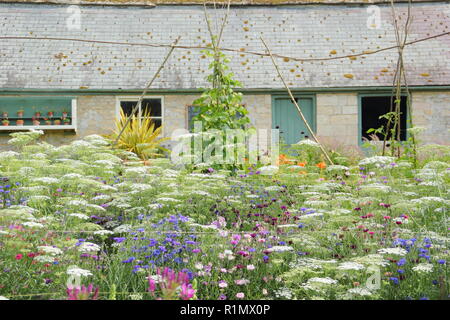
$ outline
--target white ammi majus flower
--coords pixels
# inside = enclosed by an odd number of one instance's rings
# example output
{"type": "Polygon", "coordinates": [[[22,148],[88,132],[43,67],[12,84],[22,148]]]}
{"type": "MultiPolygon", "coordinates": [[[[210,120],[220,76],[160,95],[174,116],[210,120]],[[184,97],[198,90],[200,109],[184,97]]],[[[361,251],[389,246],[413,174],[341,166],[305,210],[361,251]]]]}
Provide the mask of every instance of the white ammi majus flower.
{"type": "Polygon", "coordinates": [[[383,248],[378,250],[378,253],[383,254],[390,254],[403,256],[407,254],[407,252],[406,250],[402,248],[397,247],[395,248],[383,248]]]}
{"type": "Polygon", "coordinates": [[[64,252],[60,249],[55,247],[47,246],[38,246],[38,250],[41,251],[42,251],[47,254],[53,256],[60,255],[64,252]]]}
{"type": "Polygon", "coordinates": [[[101,247],[94,243],[88,242],[83,242],[78,248],[79,251],[83,253],[97,252],[100,251],[101,247]]]}
{"type": "Polygon", "coordinates": [[[84,269],[82,269],[76,266],[73,266],[68,268],[66,273],[69,275],[78,276],[92,276],[92,275],[91,271],[84,269]]]}
{"type": "Polygon", "coordinates": [[[337,269],[342,270],[361,270],[365,268],[362,264],[354,262],[343,262],[345,263],[341,263],[337,268],[337,269]]]}
{"type": "Polygon", "coordinates": [[[288,246],[274,246],[272,247],[267,249],[268,252],[280,252],[293,251],[294,249],[292,247],[288,246]]]}
{"type": "Polygon", "coordinates": [[[90,217],[84,214],[80,213],[72,213],[67,216],[69,216],[78,218],[84,220],[88,220],[90,217]]]}
{"type": "Polygon", "coordinates": [[[313,284],[330,285],[337,284],[338,282],[338,281],[328,277],[322,278],[318,277],[315,277],[308,279],[307,283],[309,284],[313,284]]]}
{"type": "Polygon", "coordinates": [[[429,273],[433,271],[433,265],[429,263],[421,263],[411,269],[413,270],[420,273],[429,273]]]}

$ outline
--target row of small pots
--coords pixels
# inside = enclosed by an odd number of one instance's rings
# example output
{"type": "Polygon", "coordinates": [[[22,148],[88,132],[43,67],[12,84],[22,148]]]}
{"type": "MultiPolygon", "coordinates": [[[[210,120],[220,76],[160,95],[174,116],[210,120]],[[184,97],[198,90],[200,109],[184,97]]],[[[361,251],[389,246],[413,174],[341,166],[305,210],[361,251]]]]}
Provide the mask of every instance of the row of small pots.
{"type": "MultiPolygon", "coordinates": [[[[45,125],[61,125],[61,122],[63,122],[65,126],[70,124],[70,120],[66,118],[62,120],[58,119],[53,120],[53,124],[51,120],[47,120],[45,121],[45,125]]],[[[16,126],[23,126],[24,124],[24,120],[20,119],[19,119],[17,120],[16,121],[16,126]]],[[[2,120],[3,127],[4,126],[9,126],[10,121],[5,119],[6,120],[2,120]]],[[[34,121],[33,119],[33,125],[38,126],[40,125],[40,121],[35,119],[34,121]]]]}
{"type": "MultiPolygon", "coordinates": [[[[24,116],[24,111],[18,111],[17,114],[18,117],[21,118],[24,116]]],[[[48,111],[50,112],[47,112],[48,117],[52,117],[54,116],[54,112],[52,111],[48,111]]],[[[8,112],[2,112],[2,117],[4,118],[8,118],[8,112]]],[[[37,118],[41,117],[41,112],[35,112],[34,116],[37,118]]],[[[68,112],[62,112],[62,117],[65,118],[68,116],[68,112]]]]}

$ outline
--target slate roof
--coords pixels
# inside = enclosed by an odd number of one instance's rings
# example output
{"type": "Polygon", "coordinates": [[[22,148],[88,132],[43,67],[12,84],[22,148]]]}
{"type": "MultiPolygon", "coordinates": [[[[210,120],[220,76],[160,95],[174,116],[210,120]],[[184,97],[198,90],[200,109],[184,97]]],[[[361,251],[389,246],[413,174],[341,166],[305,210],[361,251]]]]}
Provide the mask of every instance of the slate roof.
{"type": "MultiPolygon", "coordinates": [[[[396,45],[391,20],[391,8],[387,5],[380,5],[382,25],[379,29],[367,28],[367,5],[337,5],[282,6],[276,7],[254,6],[232,7],[221,46],[243,50],[239,53],[228,53],[232,60],[231,67],[236,79],[240,80],[245,88],[283,88],[269,58],[250,55],[244,51],[265,51],[258,37],[263,36],[274,53],[303,58],[345,55],[396,45]]],[[[59,89],[142,89],[161,63],[168,48],[160,48],[62,41],[22,40],[13,39],[0,41],[0,88],[59,89]]],[[[202,6],[159,6],[146,8],[139,6],[81,6],[81,30],[67,28],[66,23],[71,14],[64,5],[1,3],[0,8],[0,20],[1,36],[57,37],[140,43],[171,43],[178,35],[183,36],[179,44],[191,46],[206,45],[209,40],[202,6]]],[[[324,87],[391,86],[397,57],[396,49],[353,59],[348,58],[328,61],[304,62],[278,60],[286,79],[293,88],[324,87]]],[[[406,67],[409,85],[450,85],[450,35],[418,43],[405,49],[406,67]]],[[[205,78],[208,73],[208,61],[198,49],[177,49],[153,87],[164,89],[189,89],[205,86],[205,78]]],[[[414,16],[409,39],[414,40],[449,31],[450,17],[450,3],[444,2],[414,3],[412,12],[414,16]]],[[[397,9],[404,15],[407,5],[399,4],[397,9]]]]}
{"type": "MultiPolygon", "coordinates": [[[[158,5],[178,5],[203,4],[205,0],[0,0],[0,2],[13,3],[41,3],[64,4],[69,4],[104,5],[120,5],[118,6],[129,5],[153,6],[158,5]]],[[[390,3],[390,0],[231,0],[231,5],[277,5],[300,4],[367,4],[390,3]]],[[[217,4],[224,3],[228,3],[228,0],[206,0],[207,3],[213,3],[217,4]]],[[[437,2],[442,0],[410,0],[413,2],[437,2]]],[[[395,0],[396,3],[403,2],[408,2],[408,0],[395,0]]]]}

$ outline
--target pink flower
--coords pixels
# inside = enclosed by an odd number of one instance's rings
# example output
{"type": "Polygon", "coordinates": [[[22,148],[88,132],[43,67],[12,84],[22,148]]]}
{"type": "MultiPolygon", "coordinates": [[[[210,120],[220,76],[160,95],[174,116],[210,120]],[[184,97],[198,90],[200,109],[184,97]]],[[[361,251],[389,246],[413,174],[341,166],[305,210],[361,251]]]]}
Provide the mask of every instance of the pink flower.
{"type": "Polygon", "coordinates": [[[235,284],[240,285],[245,285],[249,283],[250,283],[250,281],[246,279],[237,279],[239,280],[235,280],[235,284]]]}
{"type": "Polygon", "coordinates": [[[153,293],[154,292],[156,287],[156,283],[155,280],[150,277],[148,279],[149,285],[149,289],[147,290],[153,293]]]}
{"type": "Polygon", "coordinates": [[[183,300],[188,300],[194,297],[196,290],[192,288],[192,286],[191,284],[183,283],[181,286],[180,298],[183,300]]]}
{"type": "Polygon", "coordinates": [[[228,285],[226,281],[221,280],[220,282],[219,280],[219,284],[218,284],[220,288],[224,288],[228,287],[228,285]]]}
{"type": "Polygon", "coordinates": [[[251,270],[249,271],[255,270],[255,267],[252,263],[251,265],[247,265],[247,270],[251,270]]]}
{"type": "Polygon", "coordinates": [[[21,260],[23,257],[23,255],[21,254],[17,254],[15,257],[16,260],[21,260]]]}
{"type": "Polygon", "coordinates": [[[91,284],[87,287],[83,286],[79,287],[67,288],[68,300],[97,300],[99,291],[99,290],[98,286],[93,292],[93,285],[91,284]],[[90,295],[93,294],[92,296],[90,295]]]}
{"type": "Polygon", "coordinates": [[[245,294],[241,292],[240,292],[236,294],[236,298],[243,299],[245,296],[245,294]]]}

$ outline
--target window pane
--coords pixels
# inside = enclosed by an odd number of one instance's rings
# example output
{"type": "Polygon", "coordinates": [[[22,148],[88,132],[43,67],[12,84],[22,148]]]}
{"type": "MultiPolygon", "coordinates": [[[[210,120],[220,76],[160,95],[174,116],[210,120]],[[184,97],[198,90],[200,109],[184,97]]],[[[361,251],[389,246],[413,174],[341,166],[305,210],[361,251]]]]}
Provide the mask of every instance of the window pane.
{"type": "Polygon", "coordinates": [[[155,123],[155,128],[161,127],[162,123],[161,119],[152,119],[152,122],[155,123]]]}
{"type": "Polygon", "coordinates": [[[141,106],[142,110],[143,113],[147,113],[150,112],[150,116],[153,117],[160,117],[162,116],[161,99],[144,99],[142,102],[141,106]]]}
{"type": "MultiPolygon", "coordinates": [[[[379,119],[379,117],[389,112],[391,105],[391,96],[382,96],[380,97],[362,97],[361,102],[362,136],[370,140],[369,134],[370,135],[374,133],[367,134],[367,130],[372,128],[376,129],[382,126],[386,128],[387,123],[387,119],[379,119]]],[[[400,138],[402,141],[406,140],[406,118],[407,120],[406,96],[401,98],[400,110],[401,114],[400,119],[400,138]]],[[[385,139],[382,134],[377,134],[377,137],[381,140],[385,139]]],[[[393,124],[391,121],[390,127],[392,130],[393,124]]],[[[390,133],[387,138],[390,139],[390,133]]],[[[394,111],[395,109],[395,103],[394,105],[394,111]]]]}
{"type": "MultiPolygon", "coordinates": [[[[121,101],[120,104],[122,109],[125,114],[125,115],[130,116],[133,108],[134,108],[137,102],[135,101],[121,101]]],[[[139,114],[138,113],[138,110],[136,110],[135,115],[139,114]]]]}
{"type": "Polygon", "coordinates": [[[200,113],[200,108],[199,108],[195,106],[188,106],[188,129],[191,133],[192,131],[194,126],[193,119],[196,116],[200,113]]]}

